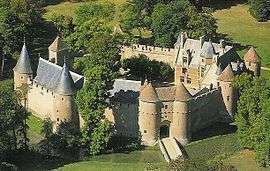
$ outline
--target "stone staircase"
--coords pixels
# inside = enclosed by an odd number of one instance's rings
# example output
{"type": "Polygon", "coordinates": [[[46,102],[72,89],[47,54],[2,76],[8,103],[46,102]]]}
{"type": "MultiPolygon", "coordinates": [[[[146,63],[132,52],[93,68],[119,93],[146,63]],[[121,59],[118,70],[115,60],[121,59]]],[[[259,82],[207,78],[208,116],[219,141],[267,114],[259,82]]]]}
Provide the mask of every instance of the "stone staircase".
{"type": "Polygon", "coordinates": [[[159,140],[159,145],[162,153],[166,161],[169,162],[173,160],[175,160],[179,157],[183,156],[183,154],[175,138],[161,138],[163,139],[159,140]]]}

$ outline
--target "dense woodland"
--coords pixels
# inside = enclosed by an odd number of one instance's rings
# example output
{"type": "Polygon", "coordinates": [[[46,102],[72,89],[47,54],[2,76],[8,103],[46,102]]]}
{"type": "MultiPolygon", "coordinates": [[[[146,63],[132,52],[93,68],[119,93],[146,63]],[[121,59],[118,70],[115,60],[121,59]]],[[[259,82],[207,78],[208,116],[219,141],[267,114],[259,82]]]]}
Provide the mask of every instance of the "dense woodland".
{"type": "MultiPolygon", "coordinates": [[[[104,110],[112,105],[110,101],[110,96],[108,92],[112,87],[114,79],[120,76],[119,70],[120,66],[130,71],[124,77],[137,80],[144,79],[167,81],[174,70],[162,63],[150,61],[144,57],[121,61],[119,54],[122,44],[139,43],[144,43],[157,46],[172,47],[181,31],[187,31],[192,38],[197,38],[205,34],[208,38],[218,36],[216,22],[211,13],[208,2],[181,0],[173,0],[169,1],[159,0],[154,1],[132,0],[122,6],[120,19],[120,27],[124,33],[114,32],[114,25],[111,21],[115,18],[115,5],[110,3],[103,3],[91,2],[81,6],[76,10],[74,18],[63,16],[55,16],[52,22],[43,21],[42,15],[44,4],[58,3],[52,0],[37,1],[33,0],[13,0],[9,1],[0,0],[0,47],[1,59],[7,58],[6,68],[10,70],[11,63],[16,59],[16,54],[20,49],[25,36],[32,53],[36,51],[35,47],[41,46],[36,44],[39,39],[41,26],[46,29],[52,29],[64,38],[71,50],[77,54],[85,53],[84,57],[76,60],[74,66],[74,70],[84,75],[87,80],[84,87],[76,94],[76,101],[78,108],[86,123],[83,129],[79,133],[68,123],[64,123],[58,133],[53,134],[50,120],[45,120],[42,129],[45,139],[33,149],[29,147],[27,132],[28,127],[25,121],[28,115],[24,107],[18,103],[18,96],[23,98],[23,94],[18,95],[13,90],[12,82],[0,82],[0,162],[4,162],[8,152],[29,151],[33,150],[43,155],[54,156],[66,156],[67,151],[72,154],[87,155],[97,155],[108,151],[113,152],[125,149],[125,147],[119,148],[112,131],[111,125],[104,117],[104,110]],[[145,31],[151,32],[152,37],[143,36],[145,31]]],[[[246,75],[238,77],[235,85],[240,91],[240,97],[236,119],[239,141],[242,147],[256,150],[256,159],[261,166],[268,167],[270,163],[269,159],[270,137],[269,112],[270,87],[263,78],[253,78],[246,75]]],[[[252,13],[258,20],[263,21],[269,19],[269,1],[250,1],[250,9],[252,13]]],[[[225,169],[217,163],[211,165],[190,161],[183,163],[177,161],[171,164],[172,168],[194,167],[209,170],[225,169]]],[[[139,140],[132,140],[133,148],[139,148],[139,140]]],[[[4,163],[2,167],[17,168],[15,166],[4,163]]],[[[9,72],[5,71],[6,76],[1,78],[6,78],[9,72]]]]}

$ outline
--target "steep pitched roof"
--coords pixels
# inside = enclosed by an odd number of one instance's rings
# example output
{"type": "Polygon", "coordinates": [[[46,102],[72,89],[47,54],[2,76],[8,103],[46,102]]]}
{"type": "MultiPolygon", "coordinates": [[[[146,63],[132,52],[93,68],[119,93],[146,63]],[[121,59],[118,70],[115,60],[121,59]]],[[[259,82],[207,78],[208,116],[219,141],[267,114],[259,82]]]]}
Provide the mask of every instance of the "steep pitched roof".
{"type": "Polygon", "coordinates": [[[230,64],[228,64],[228,65],[220,75],[218,79],[218,80],[226,82],[230,82],[233,81],[234,77],[234,74],[232,68],[230,64]]]}
{"type": "Polygon", "coordinates": [[[200,56],[204,58],[211,58],[209,59],[214,58],[212,57],[216,54],[215,51],[214,47],[211,40],[208,40],[210,41],[204,43],[202,47],[200,56]]]}
{"type": "Polygon", "coordinates": [[[192,98],[191,94],[189,92],[183,84],[183,83],[178,84],[180,85],[176,85],[175,94],[175,101],[186,101],[191,98],[192,98]]]}
{"type": "Polygon", "coordinates": [[[60,37],[58,35],[55,40],[53,42],[49,47],[50,52],[51,51],[55,51],[54,52],[60,51],[64,49],[67,49],[66,45],[64,43],[60,37]]]}
{"type": "Polygon", "coordinates": [[[244,56],[244,60],[248,62],[259,63],[260,62],[260,58],[255,49],[253,48],[255,47],[251,47],[248,51],[244,56]]]}
{"type": "MultiPolygon", "coordinates": [[[[62,71],[62,67],[52,63],[44,59],[40,58],[39,57],[39,62],[37,72],[37,74],[34,80],[36,83],[44,87],[53,91],[54,91],[59,81],[58,80],[60,77],[62,71]]],[[[76,89],[78,89],[82,88],[84,81],[84,77],[80,75],[73,72],[70,72],[72,78],[75,84],[76,89]]]]}
{"type": "Polygon", "coordinates": [[[13,70],[19,73],[24,74],[32,74],[33,72],[31,68],[30,60],[28,52],[26,46],[25,42],[22,48],[20,56],[16,65],[13,70]]]}
{"type": "Polygon", "coordinates": [[[69,70],[66,64],[67,63],[64,63],[60,76],[58,80],[58,84],[56,85],[55,92],[62,95],[72,95],[74,94],[76,90],[74,82],[72,78],[69,70]]]}
{"type": "Polygon", "coordinates": [[[148,84],[141,90],[140,95],[140,100],[148,102],[155,102],[159,101],[159,99],[157,95],[156,91],[150,82],[149,84],[148,84]]]}

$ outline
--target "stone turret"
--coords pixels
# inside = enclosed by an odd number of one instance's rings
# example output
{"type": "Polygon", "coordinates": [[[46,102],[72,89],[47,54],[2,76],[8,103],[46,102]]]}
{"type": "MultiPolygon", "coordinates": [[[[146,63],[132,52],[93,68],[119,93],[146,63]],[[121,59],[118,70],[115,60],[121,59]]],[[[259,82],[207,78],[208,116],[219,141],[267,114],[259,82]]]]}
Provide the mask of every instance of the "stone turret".
{"type": "Polygon", "coordinates": [[[56,130],[58,125],[62,122],[73,122],[79,129],[79,116],[77,112],[74,100],[74,95],[76,91],[75,85],[67,65],[65,62],[59,77],[57,86],[55,87],[54,94],[54,102],[53,100],[54,108],[54,113],[52,116],[52,121],[57,124],[54,125],[54,130],[56,130]]]}
{"type": "Polygon", "coordinates": [[[154,88],[151,83],[146,83],[140,93],[139,102],[139,127],[141,135],[142,140],[142,144],[152,146],[153,144],[154,146],[157,141],[159,136],[160,118],[160,113],[159,100],[156,92],[154,88]]]}
{"type": "Polygon", "coordinates": [[[189,141],[191,134],[190,136],[190,131],[189,127],[190,127],[189,121],[188,106],[187,101],[191,98],[192,98],[191,94],[188,91],[183,84],[184,83],[179,83],[181,84],[176,85],[174,106],[173,109],[173,122],[171,123],[170,136],[171,137],[175,137],[177,141],[178,141],[183,145],[187,144],[189,141]]]}
{"type": "Polygon", "coordinates": [[[218,79],[221,90],[223,101],[227,111],[229,115],[233,118],[234,116],[235,111],[236,97],[236,93],[234,88],[232,84],[234,80],[234,74],[231,65],[229,64],[220,75],[218,79]]]}
{"type": "MultiPolygon", "coordinates": [[[[68,49],[64,42],[62,40],[58,35],[55,40],[53,42],[49,47],[48,49],[49,51],[49,61],[58,65],[62,66],[64,63],[64,57],[68,55],[68,49]]],[[[69,66],[70,66],[70,65],[72,61],[71,59],[68,59],[68,61],[66,61],[69,66]]]]}
{"type": "Polygon", "coordinates": [[[247,69],[253,72],[254,76],[260,76],[261,61],[259,56],[255,50],[254,47],[251,47],[247,53],[245,54],[244,58],[245,64],[247,69]]]}
{"type": "Polygon", "coordinates": [[[33,72],[31,68],[31,64],[28,52],[26,47],[26,43],[24,41],[24,44],[22,48],[20,56],[16,65],[13,70],[14,72],[14,89],[16,89],[24,84],[27,84],[32,80],[33,76],[33,72]]]}

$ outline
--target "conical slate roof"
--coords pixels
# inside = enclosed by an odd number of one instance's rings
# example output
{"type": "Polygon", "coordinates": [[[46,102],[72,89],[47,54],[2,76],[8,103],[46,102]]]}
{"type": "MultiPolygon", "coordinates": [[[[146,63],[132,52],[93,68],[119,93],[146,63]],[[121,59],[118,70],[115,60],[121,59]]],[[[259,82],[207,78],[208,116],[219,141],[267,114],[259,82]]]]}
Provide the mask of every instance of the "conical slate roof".
{"type": "Polygon", "coordinates": [[[56,52],[67,48],[63,41],[62,40],[58,35],[55,40],[53,42],[49,47],[49,50],[52,51],[56,52]]]}
{"type": "Polygon", "coordinates": [[[58,80],[58,84],[56,85],[55,92],[62,95],[72,95],[74,94],[76,89],[75,86],[74,82],[72,78],[69,70],[65,62],[61,72],[60,76],[58,80]]]}
{"type": "Polygon", "coordinates": [[[202,47],[200,56],[204,58],[209,58],[207,59],[211,58],[209,59],[214,58],[212,57],[216,54],[215,51],[214,47],[211,40],[208,40],[210,41],[204,43],[202,47]]]}
{"type": "Polygon", "coordinates": [[[148,84],[144,87],[140,93],[140,100],[148,102],[155,102],[159,101],[159,99],[155,89],[154,88],[150,82],[149,84],[148,84]]]}
{"type": "Polygon", "coordinates": [[[248,62],[259,63],[260,62],[260,58],[255,49],[253,48],[255,47],[251,47],[248,51],[244,56],[244,60],[248,62]]]}
{"type": "Polygon", "coordinates": [[[234,74],[231,66],[230,63],[224,70],[219,77],[218,80],[226,82],[232,82],[234,78],[234,74]]]}
{"type": "Polygon", "coordinates": [[[31,65],[29,56],[26,46],[25,42],[22,48],[21,53],[16,65],[13,70],[19,73],[24,74],[32,74],[33,72],[31,68],[31,65]]]}
{"type": "Polygon", "coordinates": [[[192,98],[192,96],[183,84],[183,83],[178,84],[180,85],[176,85],[175,94],[175,101],[186,101],[191,98],[192,98]]]}

